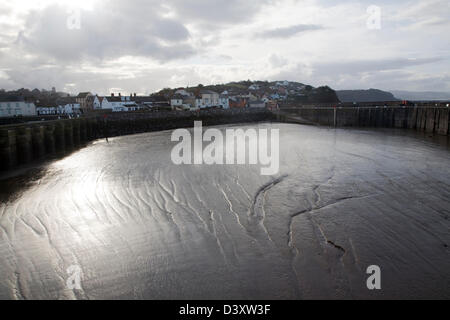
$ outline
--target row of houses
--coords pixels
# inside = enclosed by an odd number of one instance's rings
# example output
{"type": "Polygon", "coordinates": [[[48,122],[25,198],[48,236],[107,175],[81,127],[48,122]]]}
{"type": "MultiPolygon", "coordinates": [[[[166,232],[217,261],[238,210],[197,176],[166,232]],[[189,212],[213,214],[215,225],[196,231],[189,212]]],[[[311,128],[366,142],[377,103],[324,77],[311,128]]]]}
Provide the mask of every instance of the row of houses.
{"type": "Polygon", "coordinates": [[[0,117],[6,117],[27,116],[32,116],[36,115],[36,107],[34,103],[25,101],[8,101],[4,102],[0,102],[0,117]]]}
{"type": "Polygon", "coordinates": [[[196,110],[215,107],[225,109],[230,109],[229,99],[227,96],[219,94],[213,91],[207,90],[202,90],[199,94],[195,95],[182,89],[176,91],[174,96],[170,99],[170,104],[173,109],[196,110]]]}
{"type": "Polygon", "coordinates": [[[62,104],[55,107],[37,107],[36,110],[37,115],[60,115],[73,116],[77,116],[81,115],[81,108],[80,104],[72,103],[68,103],[66,104],[62,104]]]}
{"type": "Polygon", "coordinates": [[[210,108],[219,108],[223,109],[238,108],[278,108],[278,103],[268,96],[265,96],[261,98],[251,93],[247,94],[237,94],[235,95],[231,94],[227,91],[225,91],[220,94],[210,90],[202,90],[197,94],[188,92],[184,89],[180,89],[175,92],[170,101],[170,104],[173,109],[190,110],[196,110],[210,108]]]}
{"type": "Polygon", "coordinates": [[[81,111],[86,112],[100,110],[106,110],[114,112],[127,112],[151,109],[152,108],[169,108],[170,106],[166,99],[160,97],[150,96],[145,97],[139,96],[139,98],[136,94],[128,96],[111,94],[111,96],[105,97],[94,95],[88,91],[84,93],[80,93],[76,98],[76,102],[80,105],[81,111]]]}
{"type": "Polygon", "coordinates": [[[74,97],[65,97],[57,100],[56,105],[48,106],[36,101],[38,107],[33,103],[19,100],[15,101],[0,102],[0,117],[51,115],[77,117],[84,113],[102,110],[114,112],[129,112],[143,110],[197,110],[209,108],[219,108],[223,109],[238,108],[278,108],[277,101],[270,96],[259,96],[253,93],[243,94],[234,94],[226,91],[219,93],[209,90],[202,90],[196,94],[189,92],[184,89],[178,89],[171,98],[152,96],[137,96],[136,94],[127,96],[121,94],[108,96],[100,96],[87,92],[83,92],[74,97]]]}
{"type": "Polygon", "coordinates": [[[74,97],[64,98],[65,102],[55,106],[38,107],[36,111],[38,115],[61,115],[76,116],[85,113],[102,110],[113,112],[128,112],[153,109],[157,110],[162,109],[171,109],[169,102],[163,97],[149,96],[145,97],[134,95],[127,96],[111,94],[111,96],[101,96],[95,95],[89,92],[83,92],[74,97]]]}

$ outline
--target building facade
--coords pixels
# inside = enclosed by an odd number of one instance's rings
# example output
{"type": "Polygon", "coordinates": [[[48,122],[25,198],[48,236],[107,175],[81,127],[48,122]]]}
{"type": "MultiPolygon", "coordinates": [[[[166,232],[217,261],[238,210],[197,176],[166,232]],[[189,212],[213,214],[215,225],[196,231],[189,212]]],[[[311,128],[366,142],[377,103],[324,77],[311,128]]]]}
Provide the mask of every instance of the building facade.
{"type": "Polygon", "coordinates": [[[220,107],[224,109],[228,109],[230,108],[230,104],[229,102],[230,100],[228,96],[226,95],[220,95],[219,100],[219,107],[220,107]]]}
{"type": "Polygon", "coordinates": [[[112,112],[123,112],[136,111],[147,108],[141,104],[138,105],[135,101],[132,100],[132,96],[124,96],[118,95],[120,96],[103,97],[98,99],[101,101],[101,110],[112,110],[112,112]]]}
{"type": "Polygon", "coordinates": [[[23,101],[7,101],[3,102],[0,102],[0,117],[4,117],[27,116],[33,116],[37,115],[36,111],[36,107],[34,103],[31,103],[23,101]]]}
{"type": "Polygon", "coordinates": [[[264,101],[258,100],[256,101],[250,101],[249,103],[249,107],[252,108],[266,108],[266,103],[264,101]]]}
{"type": "Polygon", "coordinates": [[[218,107],[219,105],[219,101],[220,95],[217,93],[213,91],[208,90],[205,90],[201,91],[202,104],[199,108],[218,107]]]}
{"type": "Polygon", "coordinates": [[[82,92],[84,93],[79,93],[79,94],[76,98],[76,103],[80,105],[82,110],[84,111],[88,111],[93,109],[94,107],[93,103],[94,101],[94,96],[89,92],[82,92]]]}

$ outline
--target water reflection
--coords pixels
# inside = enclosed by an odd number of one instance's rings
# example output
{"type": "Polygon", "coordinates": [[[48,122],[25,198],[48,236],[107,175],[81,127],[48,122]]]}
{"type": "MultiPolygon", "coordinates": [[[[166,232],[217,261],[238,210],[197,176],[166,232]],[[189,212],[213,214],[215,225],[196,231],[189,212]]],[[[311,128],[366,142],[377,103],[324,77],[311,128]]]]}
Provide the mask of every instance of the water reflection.
{"type": "Polygon", "coordinates": [[[106,299],[110,298],[165,299],[279,299],[326,298],[450,298],[447,284],[450,277],[449,233],[450,159],[447,139],[397,130],[333,129],[281,124],[259,124],[259,128],[280,128],[281,172],[275,177],[260,176],[259,166],[175,166],[170,161],[170,153],[175,143],[170,142],[171,131],[115,138],[95,143],[24,177],[2,182],[3,195],[15,193],[0,204],[0,299],[106,299]],[[367,291],[365,269],[373,263],[382,267],[385,286],[382,292],[367,291]],[[67,269],[75,264],[83,270],[82,290],[69,290],[66,285],[67,269]]]}

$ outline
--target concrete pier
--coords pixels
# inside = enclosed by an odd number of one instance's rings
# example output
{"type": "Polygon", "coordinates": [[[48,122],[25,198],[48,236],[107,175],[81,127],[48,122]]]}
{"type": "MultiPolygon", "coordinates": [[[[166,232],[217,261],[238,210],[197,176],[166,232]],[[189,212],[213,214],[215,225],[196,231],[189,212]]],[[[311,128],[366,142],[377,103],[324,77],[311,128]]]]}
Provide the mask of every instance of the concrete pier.
{"type": "Polygon", "coordinates": [[[450,117],[449,119],[450,110],[448,109],[440,109],[439,112],[438,124],[437,133],[441,135],[448,135],[449,131],[449,127],[450,117]]]}
{"type": "Polygon", "coordinates": [[[17,165],[17,159],[16,136],[16,130],[4,129],[0,131],[0,168],[4,170],[8,170],[12,168],[17,165]]]}
{"type": "Polygon", "coordinates": [[[37,126],[32,129],[32,140],[33,158],[35,159],[39,159],[43,158],[46,152],[45,143],[45,127],[43,126],[37,126]]]}
{"type": "Polygon", "coordinates": [[[55,150],[57,153],[61,153],[65,152],[66,148],[65,141],[65,126],[64,122],[56,122],[55,125],[54,135],[55,139],[55,150]]]}
{"type": "Polygon", "coordinates": [[[74,131],[73,122],[69,120],[64,123],[64,134],[66,151],[69,151],[73,149],[74,147],[74,131]]]}
{"type": "Polygon", "coordinates": [[[47,155],[51,155],[55,153],[56,149],[55,144],[56,139],[55,138],[55,125],[53,124],[48,124],[46,125],[45,126],[45,138],[44,142],[45,146],[45,151],[47,155]]]}
{"type": "Polygon", "coordinates": [[[0,172],[12,169],[18,165],[24,165],[36,160],[42,159],[47,156],[62,155],[83,146],[87,142],[100,138],[117,136],[154,131],[166,130],[185,127],[192,127],[194,121],[203,121],[205,126],[233,123],[243,123],[272,120],[276,117],[268,110],[230,110],[222,112],[212,112],[208,111],[198,114],[183,112],[156,113],[149,112],[145,113],[131,113],[102,115],[76,119],[62,119],[43,122],[37,122],[0,126],[0,172]]]}
{"type": "Polygon", "coordinates": [[[33,159],[32,144],[32,133],[31,128],[24,127],[20,127],[17,131],[17,151],[18,163],[21,164],[25,164],[29,163],[33,159]]]}
{"type": "Polygon", "coordinates": [[[426,132],[429,133],[433,133],[435,129],[436,111],[436,109],[434,108],[430,108],[426,110],[426,118],[425,123],[426,121],[425,128],[426,132]]]}
{"type": "Polygon", "coordinates": [[[80,128],[80,120],[78,119],[70,121],[72,122],[72,126],[73,142],[74,147],[78,147],[79,146],[81,141],[80,128]]]}
{"type": "Polygon", "coordinates": [[[369,127],[392,128],[408,128],[435,134],[444,135],[448,135],[449,131],[450,113],[449,108],[441,107],[389,107],[367,108],[351,107],[339,108],[324,108],[300,107],[298,108],[282,108],[279,113],[286,119],[290,119],[295,122],[295,118],[302,119],[298,123],[310,123],[327,126],[348,127],[369,127]]]}
{"type": "Polygon", "coordinates": [[[245,123],[276,120],[284,122],[321,125],[331,127],[360,127],[405,128],[414,129],[432,134],[449,135],[450,109],[443,107],[381,107],[375,108],[353,107],[322,108],[306,107],[304,108],[286,108],[274,114],[265,110],[231,110],[227,112],[177,113],[158,114],[150,113],[111,114],[107,116],[103,116],[66,120],[58,120],[43,122],[2,126],[0,128],[0,171],[13,169],[15,166],[24,164],[56,154],[60,155],[82,146],[87,142],[100,138],[163,130],[167,130],[192,126],[195,121],[203,121],[204,126],[209,126],[233,123],[245,123]]]}
{"type": "Polygon", "coordinates": [[[394,127],[397,128],[407,128],[408,115],[406,109],[404,108],[400,108],[402,109],[395,109],[394,112],[394,127]]]}
{"type": "Polygon", "coordinates": [[[0,171],[5,171],[10,170],[19,165],[24,165],[37,160],[43,159],[48,156],[52,156],[56,154],[60,155],[83,145],[98,136],[97,130],[98,130],[95,119],[83,118],[84,119],[66,120],[60,120],[36,123],[11,125],[0,127],[0,171]]]}
{"type": "Polygon", "coordinates": [[[87,129],[87,120],[85,119],[80,119],[79,122],[79,129],[80,143],[84,143],[88,140],[87,129]]]}

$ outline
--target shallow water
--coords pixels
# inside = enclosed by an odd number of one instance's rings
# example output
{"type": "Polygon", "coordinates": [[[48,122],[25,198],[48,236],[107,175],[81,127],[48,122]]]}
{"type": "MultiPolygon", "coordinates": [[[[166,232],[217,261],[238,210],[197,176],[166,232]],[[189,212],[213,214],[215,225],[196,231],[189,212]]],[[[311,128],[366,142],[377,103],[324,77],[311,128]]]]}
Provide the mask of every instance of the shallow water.
{"type": "MultiPolygon", "coordinates": [[[[0,299],[255,299],[450,298],[450,156],[447,138],[440,144],[431,139],[399,130],[334,130],[308,126],[277,124],[259,124],[260,128],[280,128],[281,166],[279,175],[273,177],[261,176],[259,166],[174,166],[169,159],[173,145],[170,141],[170,131],[123,137],[97,142],[61,160],[50,163],[26,185],[21,179],[12,196],[3,197],[0,206],[0,299]],[[371,264],[381,267],[382,291],[368,291],[366,270],[371,264]],[[68,268],[74,265],[82,269],[81,291],[67,288],[68,268]]],[[[3,192],[12,193],[9,182],[2,184],[3,192]]]]}

